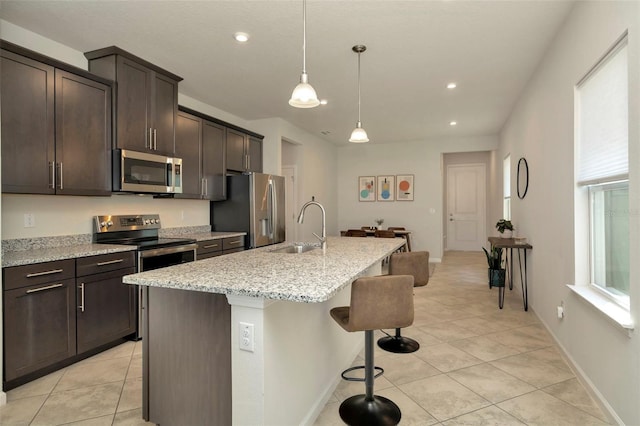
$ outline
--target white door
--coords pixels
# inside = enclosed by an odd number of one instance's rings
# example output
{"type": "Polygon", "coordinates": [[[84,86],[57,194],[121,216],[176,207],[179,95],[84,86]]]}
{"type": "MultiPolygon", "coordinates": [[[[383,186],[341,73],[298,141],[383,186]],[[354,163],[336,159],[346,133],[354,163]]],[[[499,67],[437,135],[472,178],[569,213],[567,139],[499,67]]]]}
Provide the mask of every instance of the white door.
{"type": "Polygon", "coordinates": [[[297,228],[296,224],[297,216],[297,185],[296,181],[297,177],[297,166],[282,166],[282,174],[285,179],[285,208],[286,216],[285,223],[286,241],[297,241],[297,228]]]}
{"type": "Polygon", "coordinates": [[[486,198],[486,173],[484,164],[470,164],[466,165],[447,165],[447,210],[446,215],[447,231],[446,246],[447,250],[455,250],[478,251],[484,246],[486,238],[485,202],[486,198]]]}

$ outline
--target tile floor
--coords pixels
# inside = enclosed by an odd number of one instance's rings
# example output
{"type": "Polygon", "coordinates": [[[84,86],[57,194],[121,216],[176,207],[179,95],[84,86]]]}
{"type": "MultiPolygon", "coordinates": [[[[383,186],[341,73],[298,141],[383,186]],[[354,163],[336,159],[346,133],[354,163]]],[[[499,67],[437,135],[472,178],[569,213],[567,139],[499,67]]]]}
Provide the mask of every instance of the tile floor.
{"type": "MultiPolygon", "coordinates": [[[[412,354],[389,354],[376,347],[375,360],[386,372],[375,383],[376,392],[395,401],[402,411],[401,425],[607,425],[607,419],[587,394],[563,359],[550,337],[533,312],[524,312],[517,293],[507,291],[504,309],[498,310],[496,289],[490,290],[487,285],[486,266],[483,253],[447,252],[442,263],[437,265],[428,285],[415,289],[415,324],[402,333],[421,342],[421,350],[412,354]]],[[[141,343],[129,342],[8,392],[8,404],[0,409],[0,425],[150,425],[141,419],[141,343]]],[[[317,420],[315,425],[342,425],[338,412],[339,403],[349,396],[363,392],[363,384],[342,381],[317,420]]],[[[364,360],[358,359],[353,364],[362,364],[364,360]]]]}
{"type": "MultiPolygon", "coordinates": [[[[483,252],[446,252],[442,264],[437,264],[428,286],[415,288],[415,318],[413,326],[401,333],[419,341],[422,347],[414,354],[391,354],[376,347],[374,353],[375,364],[384,368],[386,373],[375,381],[375,392],[394,401],[402,411],[401,425],[581,425],[609,425],[607,418],[592,400],[563,359],[554,342],[532,311],[524,312],[520,293],[506,291],[504,310],[497,309],[497,289],[488,289],[486,262],[483,252]]],[[[340,403],[349,396],[364,393],[364,383],[342,381],[314,425],[342,425],[338,412],[340,403]]],[[[353,365],[363,365],[362,355],[353,365]]]]}

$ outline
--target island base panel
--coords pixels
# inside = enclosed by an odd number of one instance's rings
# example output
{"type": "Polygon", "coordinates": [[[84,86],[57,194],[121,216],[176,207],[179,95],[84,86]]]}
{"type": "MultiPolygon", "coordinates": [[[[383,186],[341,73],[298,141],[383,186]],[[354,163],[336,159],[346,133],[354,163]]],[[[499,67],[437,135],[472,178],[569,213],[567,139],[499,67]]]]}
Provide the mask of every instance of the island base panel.
{"type": "Polygon", "coordinates": [[[147,287],[145,309],[146,328],[143,365],[143,404],[151,422],[164,426],[179,425],[231,425],[232,420],[231,391],[231,309],[224,295],[173,289],[147,287]]]}

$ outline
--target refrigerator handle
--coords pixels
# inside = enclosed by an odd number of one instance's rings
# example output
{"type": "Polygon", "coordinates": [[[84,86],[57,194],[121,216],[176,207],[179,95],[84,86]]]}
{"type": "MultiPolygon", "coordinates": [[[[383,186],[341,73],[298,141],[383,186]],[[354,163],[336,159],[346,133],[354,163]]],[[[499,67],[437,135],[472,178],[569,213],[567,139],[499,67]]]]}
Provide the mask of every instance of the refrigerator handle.
{"type": "Polygon", "coordinates": [[[270,212],[270,218],[269,223],[270,227],[269,229],[270,239],[275,239],[275,229],[277,229],[277,201],[276,187],[274,184],[273,180],[269,179],[270,197],[270,201],[271,205],[270,212]]]}

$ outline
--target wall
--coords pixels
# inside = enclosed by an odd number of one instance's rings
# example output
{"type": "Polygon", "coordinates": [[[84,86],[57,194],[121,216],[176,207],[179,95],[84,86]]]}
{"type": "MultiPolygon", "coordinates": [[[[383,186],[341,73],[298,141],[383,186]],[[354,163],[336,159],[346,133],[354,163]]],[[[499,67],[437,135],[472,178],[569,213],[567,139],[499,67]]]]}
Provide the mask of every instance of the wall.
{"type": "MultiPolygon", "coordinates": [[[[500,159],[510,152],[513,160],[511,182],[514,189],[517,159],[524,156],[529,163],[530,177],[529,192],[523,201],[515,197],[512,203],[512,218],[521,236],[526,236],[533,246],[529,266],[529,290],[530,304],[617,420],[626,424],[640,424],[640,340],[637,329],[628,335],[598,311],[570,292],[565,284],[583,285],[587,282],[575,282],[574,203],[574,86],[628,28],[629,74],[629,93],[630,213],[630,259],[640,259],[640,165],[640,147],[638,121],[640,79],[640,40],[639,36],[640,2],[577,2],[514,109],[501,134],[499,154],[495,156],[497,174],[494,181],[501,182],[500,159]],[[562,321],[556,318],[556,305],[564,301],[566,315],[562,321]]],[[[640,317],[640,270],[637,262],[631,262],[631,317],[637,321],[640,317]]],[[[494,206],[502,205],[498,192],[493,200],[494,206]]]]}
{"type": "Polygon", "coordinates": [[[442,155],[446,153],[492,150],[496,148],[498,143],[497,137],[452,138],[388,144],[350,144],[338,148],[338,202],[339,208],[338,227],[342,230],[364,226],[375,226],[374,219],[383,217],[384,221],[383,227],[392,226],[403,226],[412,231],[412,249],[417,250],[426,250],[430,252],[430,257],[437,261],[442,258],[443,212],[443,188],[442,155]],[[396,175],[398,174],[414,174],[414,201],[374,202],[358,202],[358,176],[396,175]]]}

